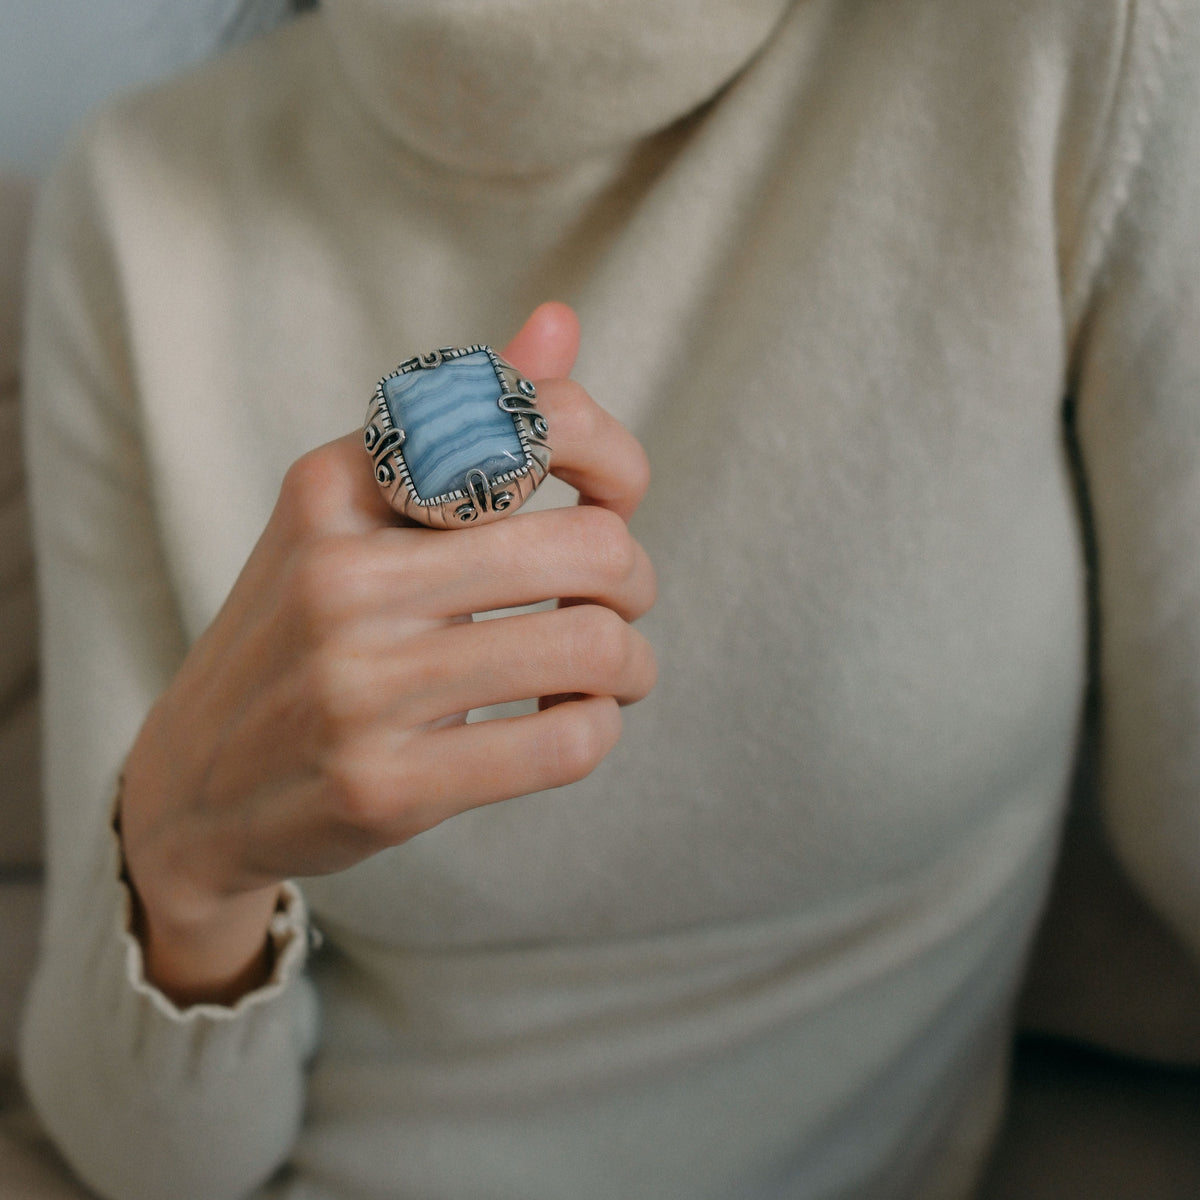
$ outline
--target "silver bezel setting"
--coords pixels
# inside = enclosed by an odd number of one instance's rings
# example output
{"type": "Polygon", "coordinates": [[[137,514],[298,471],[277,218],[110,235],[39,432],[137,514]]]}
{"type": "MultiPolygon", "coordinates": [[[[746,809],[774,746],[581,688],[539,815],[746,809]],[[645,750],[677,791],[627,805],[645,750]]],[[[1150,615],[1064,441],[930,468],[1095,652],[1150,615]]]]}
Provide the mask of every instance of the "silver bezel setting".
{"type": "Polygon", "coordinates": [[[528,499],[548,474],[551,453],[545,416],[535,407],[536,388],[488,345],[476,344],[464,347],[445,347],[406,360],[378,382],[364,422],[364,445],[371,458],[376,481],[391,507],[403,516],[433,528],[450,529],[478,526],[514,512],[528,499]],[[404,453],[405,430],[396,425],[386,400],[384,385],[393,378],[418,371],[435,370],[445,362],[482,352],[491,360],[501,390],[495,403],[511,418],[524,455],[522,465],[491,477],[481,468],[468,469],[460,487],[437,496],[423,498],[415,488],[404,453]]]}

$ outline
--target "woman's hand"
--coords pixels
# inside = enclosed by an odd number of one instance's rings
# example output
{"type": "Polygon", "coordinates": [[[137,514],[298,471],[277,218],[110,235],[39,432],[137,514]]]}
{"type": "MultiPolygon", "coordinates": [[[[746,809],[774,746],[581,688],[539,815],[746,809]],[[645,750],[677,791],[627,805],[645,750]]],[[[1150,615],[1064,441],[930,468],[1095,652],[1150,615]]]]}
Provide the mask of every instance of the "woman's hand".
{"type": "Polygon", "coordinates": [[[136,894],[148,976],[178,1002],[228,1001],[259,983],[268,970],[265,934],[283,878],[341,870],[469,808],[576,781],[591,771],[619,738],[619,705],[644,697],[655,679],[654,654],[631,623],[653,603],[655,584],[649,560],[625,527],[648,485],[648,466],[638,442],[568,379],[579,340],[575,316],[562,305],[544,305],[535,313],[503,354],[537,384],[554,442],[553,472],[580,490],[584,503],[575,508],[519,513],[491,525],[449,532],[401,526],[378,492],[358,433],[316,449],[291,467],[270,520],[225,604],[151,712],[127,760],[121,815],[127,869],[136,894]],[[466,725],[468,709],[535,697],[566,698],[528,715],[466,725]],[[552,609],[472,623],[470,614],[550,600],[571,600],[552,609]]]}

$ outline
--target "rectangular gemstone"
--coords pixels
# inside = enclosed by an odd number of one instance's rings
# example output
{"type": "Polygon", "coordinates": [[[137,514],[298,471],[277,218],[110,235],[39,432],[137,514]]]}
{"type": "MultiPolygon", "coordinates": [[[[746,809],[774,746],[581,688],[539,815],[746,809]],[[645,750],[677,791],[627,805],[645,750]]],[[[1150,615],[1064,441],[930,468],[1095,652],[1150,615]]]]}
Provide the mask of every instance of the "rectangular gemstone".
{"type": "Polygon", "coordinates": [[[490,357],[482,350],[444,361],[438,367],[419,369],[384,380],[383,391],[394,424],[406,432],[402,450],[414,488],[420,499],[429,500],[464,488],[466,474],[473,468],[480,468],[491,478],[526,465],[526,456],[511,415],[496,404],[503,390],[490,357]]]}

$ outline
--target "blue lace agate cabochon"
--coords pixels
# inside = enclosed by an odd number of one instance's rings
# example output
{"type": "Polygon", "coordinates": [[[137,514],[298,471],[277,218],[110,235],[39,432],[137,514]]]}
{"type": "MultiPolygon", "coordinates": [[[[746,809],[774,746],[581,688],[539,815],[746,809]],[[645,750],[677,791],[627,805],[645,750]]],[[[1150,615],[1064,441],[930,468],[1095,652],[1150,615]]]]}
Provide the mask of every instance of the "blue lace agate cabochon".
{"type": "Polygon", "coordinates": [[[512,415],[500,408],[496,401],[505,391],[489,355],[483,350],[452,359],[448,358],[435,368],[420,369],[387,378],[381,388],[394,424],[406,432],[402,451],[416,495],[425,502],[464,489],[467,472],[479,468],[491,479],[526,466],[527,458],[512,415]]]}

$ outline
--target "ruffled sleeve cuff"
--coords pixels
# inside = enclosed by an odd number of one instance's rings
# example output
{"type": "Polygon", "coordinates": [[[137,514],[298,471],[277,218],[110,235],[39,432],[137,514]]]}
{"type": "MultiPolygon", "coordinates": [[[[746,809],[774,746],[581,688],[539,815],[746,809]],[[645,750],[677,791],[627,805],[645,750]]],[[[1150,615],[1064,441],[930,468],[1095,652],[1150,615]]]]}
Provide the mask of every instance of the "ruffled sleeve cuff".
{"type": "Polygon", "coordinates": [[[266,981],[231,1005],[201,1003],[181,1008],[147,979],[142,945],[135,931],[136,903],[128,877],[121,840],[118,800],[113,807],[110,849],[113,873],[119,890],[118,914],[120,939],[124,951],[125,977],[132,989],[170,1020],[186,1020],[204,1017],[217,1020],[226,1019],[277,998],[292,980],[303,972],[309,950],[318,947],[322,938],[311,923],[302,892],[292,881],[281,883],[277,906],[268,930],[271,947],[272,971],[266,981]]]}
{"type": "Polygon", "coordinates": [[[201,1017],[222,1020],[276,999],[304,969],[309,951],[319,945],[320,935],[310,923],[307,907],[300,889],[294,883],[285,882],[281,885],[277,908],[269,926],[268,935],[272,948],[272,969],[269,978],[257,988],[240,997],[234,1005],[200,1004],[180,1008],[146,977],[142,946],[134,930],[134,897],[122,871],[117,877],[120,890],[119,919],[119,934],[124,950],[124,976],[133,990],[151,1004],[167,1019],[185,1021],[201,1017]]]}

